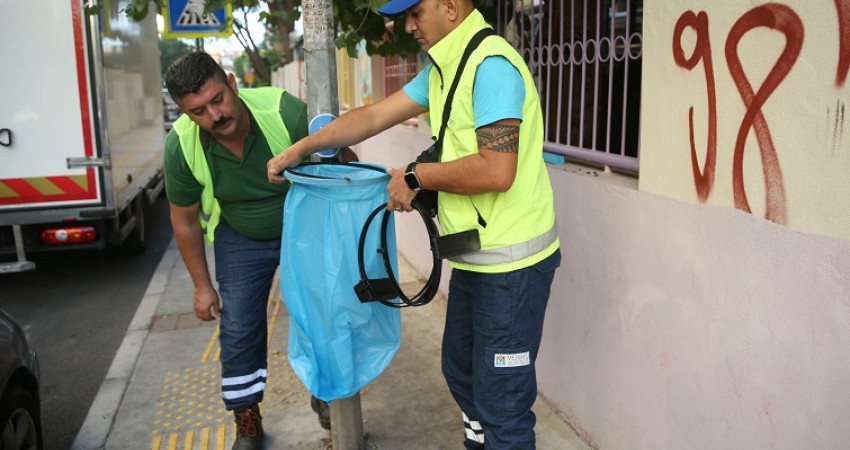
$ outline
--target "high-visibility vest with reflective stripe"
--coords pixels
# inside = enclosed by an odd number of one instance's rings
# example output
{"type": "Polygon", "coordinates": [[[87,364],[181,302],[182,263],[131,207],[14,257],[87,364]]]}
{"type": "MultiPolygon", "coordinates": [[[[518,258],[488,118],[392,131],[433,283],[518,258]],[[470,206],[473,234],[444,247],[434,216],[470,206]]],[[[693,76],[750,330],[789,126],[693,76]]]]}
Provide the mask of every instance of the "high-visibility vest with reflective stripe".
{"type": "MultiPolygon", "coordinates": [[[[514,183],[508,191],[468,195],[438,192],[439,222],[447,235],[475,228],[479,231],[481,250],[451,258],[449,262],[452,267],[472,271],[493,273],[510,271],[530,266],[544,259],[556,251],[559,246],[553,203],[553,195],[542,151],[544,121],[534,81],[522,57],[502,38],[492,36],[485,39],[471,55],[462,74],[456,91],[442,149],[441,162],[449,162],[478,152],[477,140],[472,103],[472,93],[476,68],[486,57],[496,55],[505,57],[521,74],[525,87],[525,97],[519,134],[518,166],[514,183]]],[[[475,33],[488,25],[481,14],[476,10],[454,30],[428,51],[435,66],[429,74],[429,105],[431,117],[442,117],[446,97],[465,47],[475,33]]],[[[433,120],[434,135],[438,135],[441,124],[433,120]]]]}
{"type": "MultiPolygon", "coordinates": [[[[211,174],[200,138],[200,129],[185,113],[172,125],[178,136],[183,154],[189,168],[196,179],[203,187],[200,202],[199,219],[203,234],[206,242],[212,245],[214,241],[215,229],[219,222],[221,210],[218,202],[215,198],[211,174]]],[[[285,91],[278,88],[266,87],[239,91],[239,97],[247,106],[269,144],[273,156],[291,146],[291,138],[279,111],[281,99],[285,91]]]]}

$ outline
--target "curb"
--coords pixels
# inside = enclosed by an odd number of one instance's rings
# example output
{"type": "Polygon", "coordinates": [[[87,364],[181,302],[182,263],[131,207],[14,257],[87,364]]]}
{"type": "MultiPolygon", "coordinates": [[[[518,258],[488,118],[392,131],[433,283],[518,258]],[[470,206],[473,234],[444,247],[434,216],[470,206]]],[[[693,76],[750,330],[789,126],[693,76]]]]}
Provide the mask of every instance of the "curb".
{"type": "Polygon", "coordinates": [[[100,387],[84,421],[72,445],[70,450],[96,450],[103,449],[114,421],[115,417],[136,365],[144,343],[147,337],[157,309],[162,297],[172,270],[179,258],[179,253],[173,239],[158,265],[132,320],[126,334],[100,387]]]}

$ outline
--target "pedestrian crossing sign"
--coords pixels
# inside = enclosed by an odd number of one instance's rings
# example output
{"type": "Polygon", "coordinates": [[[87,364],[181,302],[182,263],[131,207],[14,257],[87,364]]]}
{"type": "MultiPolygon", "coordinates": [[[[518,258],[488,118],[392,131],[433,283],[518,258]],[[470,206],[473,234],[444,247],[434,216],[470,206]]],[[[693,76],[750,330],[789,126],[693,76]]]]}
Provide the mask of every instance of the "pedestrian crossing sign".
{"type": "Polygon", "coordinates": [[[170,38],[193,38],[216,37],[228,37],[232,35],[232,27],[231,23],[232,5],[229,3],[224,7],[205,14],[205,0],[169,0],[163,5],[162,14],[165,19],[164,36],[170,38]]]}

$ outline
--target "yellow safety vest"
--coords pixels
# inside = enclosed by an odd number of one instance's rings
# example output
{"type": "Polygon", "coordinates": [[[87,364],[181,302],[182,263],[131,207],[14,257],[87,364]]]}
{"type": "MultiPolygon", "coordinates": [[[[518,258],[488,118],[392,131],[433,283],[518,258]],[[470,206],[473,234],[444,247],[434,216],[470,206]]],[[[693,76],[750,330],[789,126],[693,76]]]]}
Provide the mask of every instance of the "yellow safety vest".
{"type": "MultiPolygon", "coordinates": [[[[485,38],[470,56],[457,88],[442,148],[441,162],[449,162],[478,152],[472,103],[472,93],[476,67],[487,57],[497,55],[505,57],[521,74],[525,87],[525,100],[522,106],[522,117],[516,178],[510,189],[505,192],[493,192],[471,195],[438,192],[439,223],[447,235],[475,228],[479,231],[481,250],[451,258],[448,263],[455,268],[479,272],[494,273],[516,270],[533,265],[554,253],[559,247],[553,203],[553,194],[543,156],[543,129],[544,121],[534,81],[523,59],[504,39],[497,37],[485,38]]],[[[488,25],[481,14],[476,10],[462,23],[428,51],[434,65],[429,75],[429,104],[431,117],[441,117],[449,88],[466,45],[475,33],[488,25]]],[[[432,122],[434,136],[439,134],[440,123],[432,122]]]]}
{"type": "MultiPolygon", "coordinates": [[[[178,120],[174,122],[173,127],[178,136],[183,154],[193,175],[203,187],[200,203],[199,219],[204,237],[207,243],[212,245],[214,241],[215,231],[220,219],[221,210],[218,202],[215,198],[211,174],[200,138],[200,128],[184,114],[178,120]]],[[[278,88],[266,87],[239,91],[239,97],[247,106],[269,144],[273,155],[277,154],[291,145],[291,138],[279,111],[281,98],[286,91],[278,88]]]]}

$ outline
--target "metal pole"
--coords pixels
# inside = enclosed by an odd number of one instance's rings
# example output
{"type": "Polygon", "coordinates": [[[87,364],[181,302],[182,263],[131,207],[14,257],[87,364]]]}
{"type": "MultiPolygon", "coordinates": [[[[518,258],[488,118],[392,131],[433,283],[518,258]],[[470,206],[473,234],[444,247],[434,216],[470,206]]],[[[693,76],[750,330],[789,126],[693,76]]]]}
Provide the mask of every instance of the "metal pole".
{"type": "MultiPolygon", "coordinates": [[[[14,268],[13,272],[20,272],[35,269],[35,262],[27,261],[25,252],[21,225],[12,225],[15,246],[16,248],[17,262],[13,264],[14,268]]],[[[4,273],[1,269],[0,273],[4,273]]]]}
{"type": "Polygon", "coordinates": [[[26,260],[26,257],[22,232],[21,225],[12,225],[13,234],[17,257],[17,261],[14,262],[0,263],[0,274],[11,273],[16,273],[35,269],[35,263],[26,260]]]}
{"type": "Polygon", "coordinates": [[[344,399],[334,400],[330,405],[331,435],[333,450],[365,450],[365,442],[362,424],[360,398],[359,393],[354,396],[344,399]]]}
{"type": "MultiPolygon", "coordinates": [[[[331,114],[336,118],[339,113],[339,106],[334,42],[333,7],[332,0],[302,0],[302,14],[304,26],[304,44],[308,114],[309,121],[321,114],[331,114]]],[[[331,401],[330,408],[332,449],[337,450],[365,450],[359,393],[351,397],[331,401]]]]}
{"type": "MultiPolygon", "coordinates": [[[[302,0],[302,13],[304,28],[304,51],[305,59],[308,117],[311,122],[315,116],[322,114],[330,114],[337,118],[339,114],[339,105],[334,41],[333,6],[332,0],[302,0]]],[[[333,158],[338,158],[338,152],[333,158]]]]}

